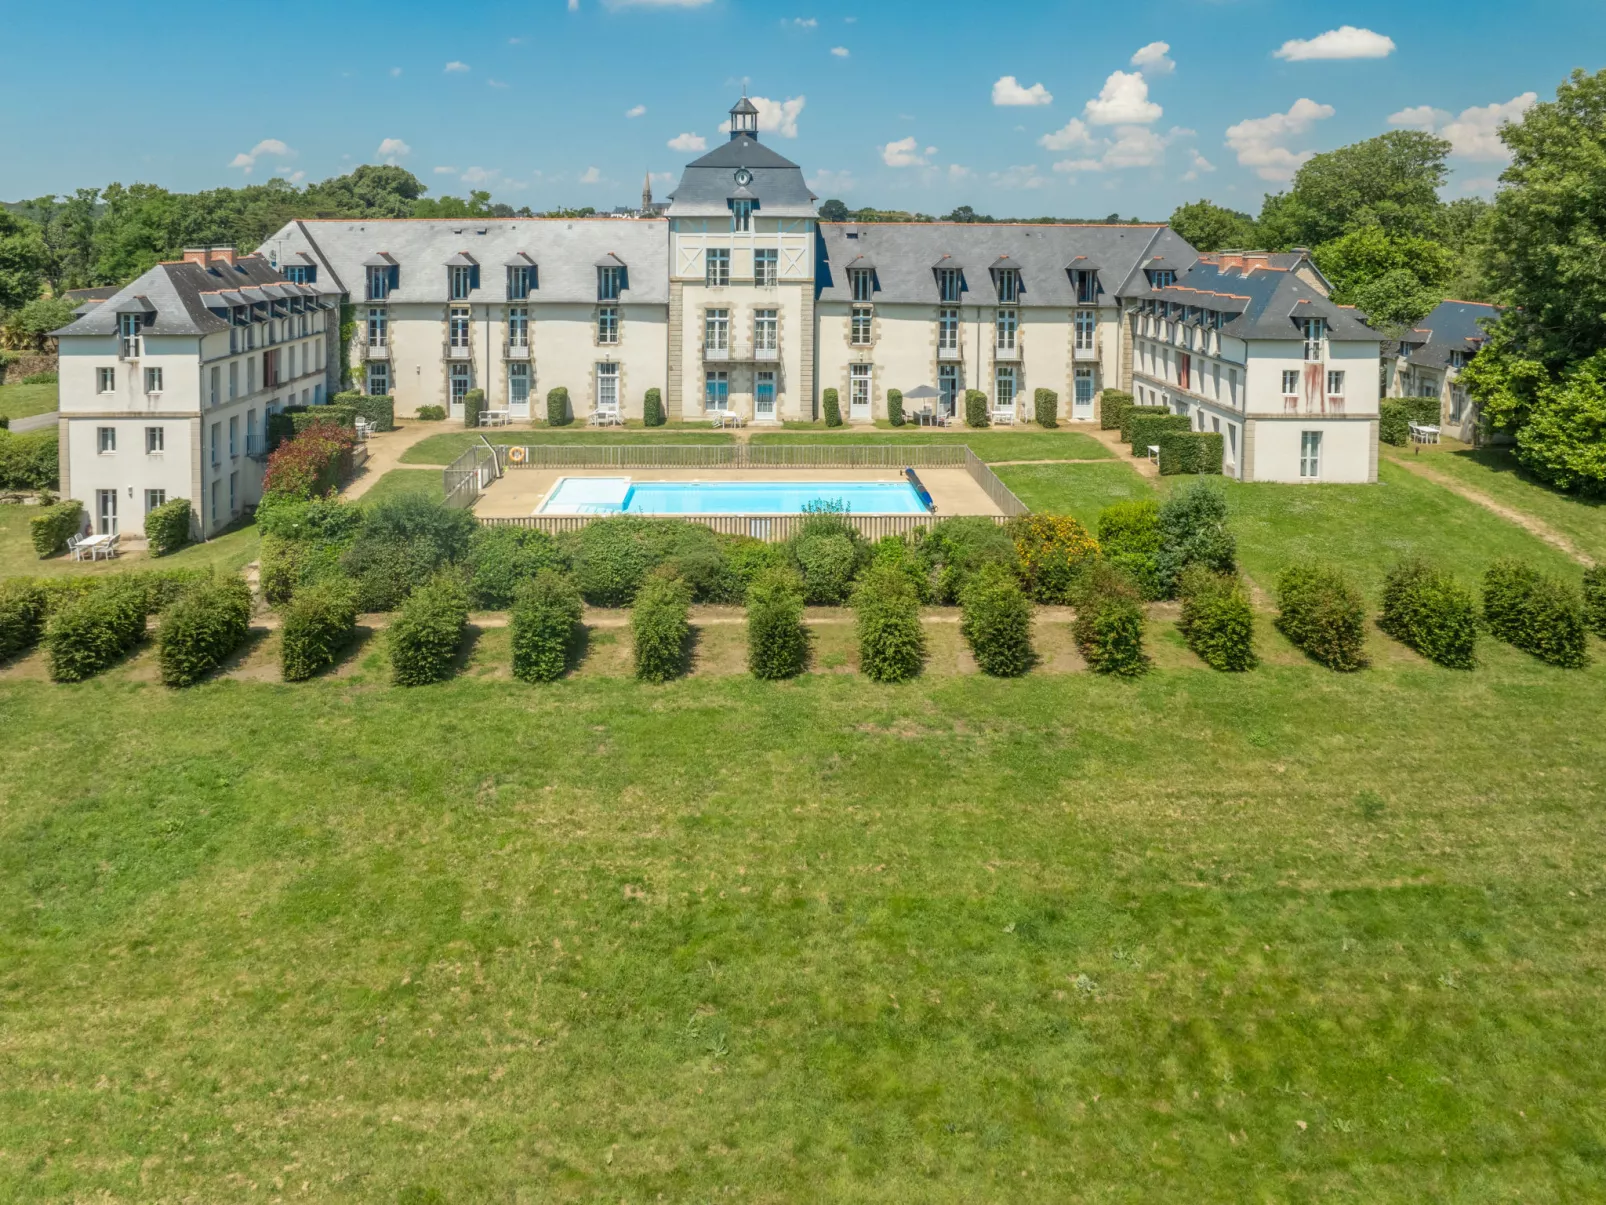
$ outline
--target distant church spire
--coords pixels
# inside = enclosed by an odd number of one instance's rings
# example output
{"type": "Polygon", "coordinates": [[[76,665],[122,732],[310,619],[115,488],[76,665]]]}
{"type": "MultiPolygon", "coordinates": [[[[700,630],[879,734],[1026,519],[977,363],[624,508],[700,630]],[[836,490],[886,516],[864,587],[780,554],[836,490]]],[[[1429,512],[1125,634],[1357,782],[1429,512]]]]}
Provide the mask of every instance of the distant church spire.
{"type": "Polygon", "coordinates": [[[642,196],[642,210],[645,214],[651,211],[653,204],[653,196],[651,186],[651,181],[650,170],[645,173],[642,196]]]}

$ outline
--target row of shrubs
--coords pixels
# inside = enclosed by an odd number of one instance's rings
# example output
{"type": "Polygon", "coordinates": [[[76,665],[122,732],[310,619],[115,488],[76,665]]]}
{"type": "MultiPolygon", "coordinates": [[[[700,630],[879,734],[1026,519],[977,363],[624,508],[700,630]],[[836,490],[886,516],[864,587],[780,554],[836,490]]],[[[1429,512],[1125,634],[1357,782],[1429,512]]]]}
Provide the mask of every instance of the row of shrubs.
{"type": "Polygon", "coordinates": [[[0,427],[0,489],[22,491],[54,490],[59,486],[58,434],[54,426],[46,430],[18,433],[0,427]]]}
{"type": "Polygon", "coordinates": [[[1409,425],[1439,425],[1441,417],[1441,403],[1438,397],[1383,398],[1379,404],[1379,441],[1393,445],[1404,446],[1410,442],[1409,425]]]}

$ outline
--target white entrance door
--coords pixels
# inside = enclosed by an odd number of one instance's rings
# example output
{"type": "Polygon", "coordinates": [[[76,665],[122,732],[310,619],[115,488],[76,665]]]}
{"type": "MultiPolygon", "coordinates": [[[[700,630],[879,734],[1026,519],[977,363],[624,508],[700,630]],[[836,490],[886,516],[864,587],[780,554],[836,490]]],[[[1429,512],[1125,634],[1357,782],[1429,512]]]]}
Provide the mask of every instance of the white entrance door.
{"type": "Polygon", "coordinates": [[[511,418],[528,418],[529,414],[530,380],[528,363],[510,362],[507,367],[508,371],[509,399],[509,412],[511,418]]]}
{"type": "Polygon", "coordinates": [[[776,417],[775,405],[776,401],[775,372],[767,370],[758,372],[755,390],[755,419],[762,421],[773,421],[776,417]]]}
{"type": "Polygon", "coordinates": [[[464,414],[464,400],[470,388],[471,378],[471,367],[466,364],[452,364],[449,371],[449,384],[450,416],[455,419],[461,419],[464,414]]]}
{"type": "Polygon", "coordinates": [[[118,535],[117,500],[117,490],[97,490],[97,533],[104,535],[118,535]]]}
{"type": "Polygon", "coordinates": [[[850,418],[854,420],[870,421],[871,417],[871,365],[854,364],[850,368],[850,418]]]}
{"type": "Polygon", "coordinates": [[[1094,416],[1094,384],[1093,373],[1090,368],[1079,368],[1075,370],[1072,419],[1078,421],[1091,421],[1094,416]]]}

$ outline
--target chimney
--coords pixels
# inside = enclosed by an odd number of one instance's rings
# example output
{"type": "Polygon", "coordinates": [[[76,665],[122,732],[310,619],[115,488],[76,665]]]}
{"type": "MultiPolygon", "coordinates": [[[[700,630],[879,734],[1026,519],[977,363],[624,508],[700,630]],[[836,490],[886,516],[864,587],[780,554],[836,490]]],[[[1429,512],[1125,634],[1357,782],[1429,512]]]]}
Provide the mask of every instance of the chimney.
{"type": "Polygon", "coordinates": [[[182,255],[182,262],[204,266],[208,261],[208,249],[204,247],[198,248],[184,248],[182,255]]]}
{"type": "Polygon", "coordinates": [[[1247,271],[1257,267],[1264,268],[1269,266],[1270,253],[1262,252],[1251,252],[1244,255],[1244,265],[1247,271]]]}
{"type": "Polygon", "coordinates": [[[236,248],[232,245],[212,246],[208,252],[208,262],[220,262],[229,266],[234,266],[236,261],[236,248]]]}
{"type": "Polygon", "coordinates": [[[1236,268],[1242,270],[1245,266],[1245,258],[1242,254],[1222,252],[1218,258],[1219,268],[1223,271],[1236,268]]]}

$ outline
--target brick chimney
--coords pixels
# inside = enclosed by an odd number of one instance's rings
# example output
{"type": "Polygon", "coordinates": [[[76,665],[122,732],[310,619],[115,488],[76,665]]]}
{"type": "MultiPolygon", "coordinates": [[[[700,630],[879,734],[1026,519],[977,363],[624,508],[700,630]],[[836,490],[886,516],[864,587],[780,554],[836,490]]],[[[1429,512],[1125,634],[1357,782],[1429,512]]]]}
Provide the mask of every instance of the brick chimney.
{"type": "Polygon", "coordinates": [[[1223,271],[1234,269],[1243,269],[1245,265],[1245,259],[1242,254],[1231,252],[1221,252],[1217,258],[1219,268],[1223,271]]]}
{"type": "Polygon", "coordinates": [[[233,267],[236,262],[236,248],[232,245],[222,245],[209,248],[208,255],[208,262],[221,263],[233,267]]]}
{"type": "Polygon", "coordinates": [[[208,261],[208,249],[204,247],[198,248],[184,248],[182,255],[182,262],[205,266],[208,261]]]}

